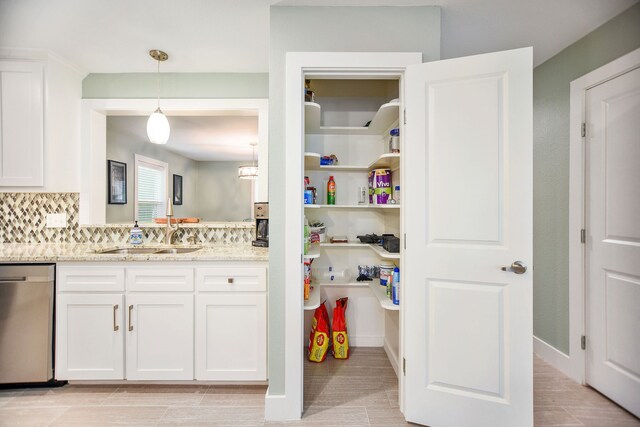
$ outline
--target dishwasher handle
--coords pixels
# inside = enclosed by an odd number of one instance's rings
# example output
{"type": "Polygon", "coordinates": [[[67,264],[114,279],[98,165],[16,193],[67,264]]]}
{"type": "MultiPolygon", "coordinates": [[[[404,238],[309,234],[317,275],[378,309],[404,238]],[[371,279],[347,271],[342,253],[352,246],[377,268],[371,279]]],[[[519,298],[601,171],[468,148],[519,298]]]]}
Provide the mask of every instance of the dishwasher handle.
{"type": "Polygon", "coordinates": [[[21,277],[0,277],[0,283],[10,283],[23,282],[27,281],[27,277],[23,276],[19,276],[21,277]]]}

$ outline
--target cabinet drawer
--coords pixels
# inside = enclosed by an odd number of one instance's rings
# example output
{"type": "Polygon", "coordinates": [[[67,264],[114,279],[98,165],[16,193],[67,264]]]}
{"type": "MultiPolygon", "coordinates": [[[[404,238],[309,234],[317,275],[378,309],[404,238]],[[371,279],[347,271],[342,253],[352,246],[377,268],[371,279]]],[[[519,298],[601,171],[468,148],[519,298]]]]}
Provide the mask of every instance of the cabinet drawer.
{"type": "Polygon", "coordinates": [[[234,291],[266,291],[266,269],[263,267],[217,267],[215,268],[196,268],[196,275],[197,287],[199,291],[223,291],[227,292],[234,291]]]}
{"type": "Polygon", "coordinates": [[[126,287],[127,291],[160,291],[169,292],[192,291],[194,290],[193,268],[148,268],[150,267],[138,268],[133,267],[126,270],[126,287]]]}
{"type": "Polygon", "coordinates": [[[75,266],[58,267],[57,272],[57,287],[58,291],[82,291],[111,292],[115,291],[120,292],[124,291],[124,268],[115,267],[75,266]]]}

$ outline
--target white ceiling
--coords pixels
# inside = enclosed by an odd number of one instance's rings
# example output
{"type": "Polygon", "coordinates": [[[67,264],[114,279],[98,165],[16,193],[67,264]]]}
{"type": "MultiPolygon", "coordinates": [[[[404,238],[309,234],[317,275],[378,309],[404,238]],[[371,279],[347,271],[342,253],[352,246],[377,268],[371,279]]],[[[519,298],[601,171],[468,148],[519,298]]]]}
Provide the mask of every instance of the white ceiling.
{"type": "MultiPolygon", "coordinates": [[[[258,116],[230,116],[219,115],[215,116],[168,116],[171,131],[168,143],[161,147],[196,161],[246,161],[250,163],[252,156],[252,149],[250,142],[258,142],[258,116]]],[[[149,116],[108,116],[110,130],[139,141],[149,142],[146,132],[146,123],[149,116]]],[[[256,145],[256,162],[258,150],[256,145]]]]}
{"type": "Polygon", "coordinates": [[[632,5],[638,0],[285,0],[45,0],[0,0],[0,47],[50,49],[86,72],[101,73],[134,72],[154,72],[156,64],[146,55],[150,49],[159,48],[169,53],[170,58],[160,69],[164,72],[268,72],[269,9],[270,5],[363,6],[398,6],[435,4],[442,6],[442,57],[447,58],[534,45],[534,65],[539,64],[632,5]]]}

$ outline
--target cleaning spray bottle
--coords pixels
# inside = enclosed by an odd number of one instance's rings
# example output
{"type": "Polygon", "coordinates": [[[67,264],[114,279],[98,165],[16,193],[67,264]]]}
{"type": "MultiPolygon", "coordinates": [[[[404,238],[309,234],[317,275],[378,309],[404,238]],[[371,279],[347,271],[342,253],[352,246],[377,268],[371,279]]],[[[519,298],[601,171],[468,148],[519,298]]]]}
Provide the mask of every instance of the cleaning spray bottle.
{"type": "Polygon", "coordinates": [[[332,177],[331,175],[327,184],[327,204],[330,205],[335,205],[336,203],[336,186],[333,175],[332,177]]]}

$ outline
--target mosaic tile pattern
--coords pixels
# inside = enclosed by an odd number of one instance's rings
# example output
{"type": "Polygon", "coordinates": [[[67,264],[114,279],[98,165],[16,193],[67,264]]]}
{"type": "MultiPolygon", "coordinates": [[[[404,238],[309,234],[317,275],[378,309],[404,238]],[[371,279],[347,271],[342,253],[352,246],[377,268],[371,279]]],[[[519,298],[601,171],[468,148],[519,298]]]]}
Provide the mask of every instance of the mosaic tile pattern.
{"type": "MultiPolygon", "coordinates": [[[[79,226],[79,193],[0,193],[0,243],[124,243],[128,242],[130,225],[83,227],[79,226]],[[64,228],[46,228],[46,215],[50,213],[66,213],[68,226],[64,228]]],[[[254,227],[233,228],[228,225],[210,225],[189,225],[178,230],[173,239],[177,243],[189,243],[195,235],[196,242],[224,244],[249,244],[254,238],[254,227]]],[[[164,229],[160,227],[142,227],[145,243],[161,243],[164,238],[164,229]]]]}

